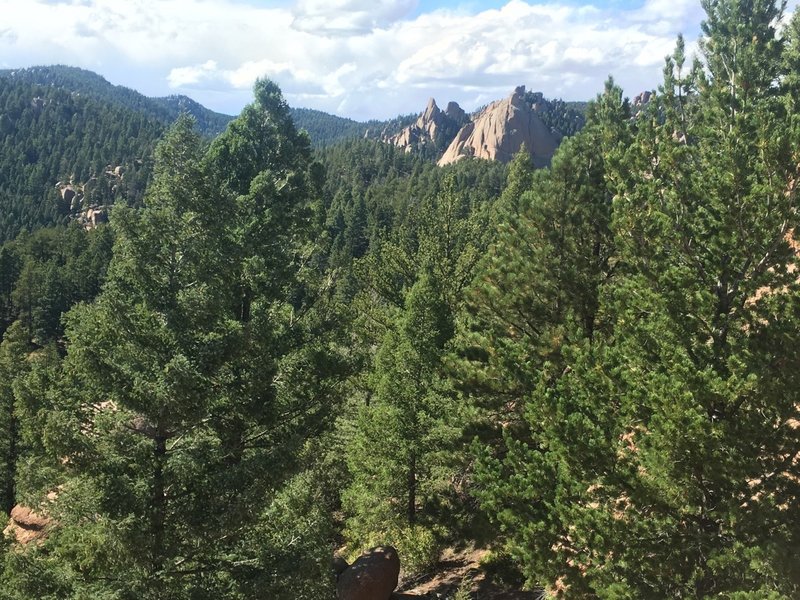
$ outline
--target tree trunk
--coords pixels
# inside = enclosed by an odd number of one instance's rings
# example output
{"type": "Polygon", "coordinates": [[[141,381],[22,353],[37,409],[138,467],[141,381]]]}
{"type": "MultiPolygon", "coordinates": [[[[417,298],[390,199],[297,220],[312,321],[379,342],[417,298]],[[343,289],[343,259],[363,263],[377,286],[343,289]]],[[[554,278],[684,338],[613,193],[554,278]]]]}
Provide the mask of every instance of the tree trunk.
{"type": "Polygon", "coordinates": [[[412,451],[410,456],[407,480],[408,501],[407,510],[408,523],[412,526],[415,522],[416,518],[416,497],[417,489],[416,466],[416,455],[414,451],[412,451]]]}
{"type": "Polygon", "coordinates": [[[13,397],[9,398],[8,413],[8,419],[9,427],[8,434],[9,438],[8,447],[8,452],[6,458],[6,469],[7,479],[4,492],[4,505],[2,507],[6,514],[10,514],[16,503],[16,475],[17,453],[18,422],[15,412],[15,405],[13,397]]]}
{"type": "Polygon", "coordinates": [[[154,468],[151,501],[151,509],[152,569],[153,573],[157,573],[163,570],[164,562],[164,533],[166,517],[166,503],[164,479],[164,469],[166,458],[166,436],[159,433],[154,439],[154,468]]]}

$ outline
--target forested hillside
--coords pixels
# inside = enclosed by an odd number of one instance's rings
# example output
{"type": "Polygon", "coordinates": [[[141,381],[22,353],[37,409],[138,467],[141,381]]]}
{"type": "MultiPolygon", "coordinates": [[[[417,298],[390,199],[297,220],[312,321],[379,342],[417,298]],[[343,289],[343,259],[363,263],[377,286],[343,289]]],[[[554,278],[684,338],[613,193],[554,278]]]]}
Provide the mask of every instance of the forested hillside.
{"type": "Polygon", "coordinates": [[[62,88],[36,85],[0,77],[0,235],[0,240],[10,240],[22,231],[29,231],[38,227],[68,222],[72,208],[57,189],[56,183],[90,184],[93,193],[86,203],[103,204],[121,199],[132,204],[140,203],[152,169],[152,153],[158,139],[166,129],[164,124],[148,114],[131,110],[62,88]],[[124,167],[124,183],[106,176],[106,170],[124,167]]]}
{"type": "Polygon", "coordinates": [[[313,144],[317,147],[325,147],[340,141],[360,138],[364,136],[367,127],[364,123],[326,113],[321,111],[304,108],[291,108],[291,115],[298,129],[303,129],[308,132],[313,144]]]}
{"type": "MultiPolygon", "coordinates": [[[[162,135],[141,203],[118,203],[108,223],[87,231],[76,223],[19,236],[0,247],[0,506],[8,524],[0,544],[0,600],[349,599],[330,567],[334,553],[349,561],[373,546],[392,545],[400,557],[405,598],[422,597],[419,584],[453,563],[441,557],[480,549],[481,563],[433,590],[441,598],[673,598],[789,600],[800,597],[800,502],[800,290],[797,230],[800,169],[800,13],[788,18],[773,2],[708,1],[698,59],[688,56],[682,36],[665,62],[663,82],[649,100],[633,106],[610,79],[562,141],[548,168],[534,170],[529,153],[520,151],[509,165],[466,157],[444,168],[391,145],[359,137],[313,149],[274,82],[258,81],[254,101],[213,140],[203,136],[191,116],[184,115],[162,135]]],[[[37,124],[37,111],[80,99],[53,89],[35,88],[46,103],[24,121],[37,124]]]]}
{"type": "Polygon", "coordinates": [[[82,69],[61,65],[0,70],[0,78],[6,78],[13,82],[26,83],[40,86],[60,88],[79,95],[88,96],[104,104],[110,104],[146,114],[167,125],[172,124],[182,113],[187,113],[194,117],[199,131],[208,136],[214,136],[222,132],[233,117],[212,111],[202,106],[188,97],[176,95],[159,98],[147,97],[132,89],[122,86],[114,85],[98,74],[82,69]]]}
{"type": "Polygon", "coordinates": [[[186,97],[148,98],[123,86],[113,86],[100,76],[85,70],[61,66],[0,71],[0,221],[0,241],[12,239],[21,231],[30,231],[39,227],[67,223],[91,206],[105,206],[120,201],[134,206],[140,203],[152,171],[152,154],[158,140],[179,115],[186,113],[193,115],[200,131],[209,136],[220,133],[232,117],[212,112],[186,97]],[[83,201],[74,207],[62,192],[68,184],[79,193],[83,201]]]}

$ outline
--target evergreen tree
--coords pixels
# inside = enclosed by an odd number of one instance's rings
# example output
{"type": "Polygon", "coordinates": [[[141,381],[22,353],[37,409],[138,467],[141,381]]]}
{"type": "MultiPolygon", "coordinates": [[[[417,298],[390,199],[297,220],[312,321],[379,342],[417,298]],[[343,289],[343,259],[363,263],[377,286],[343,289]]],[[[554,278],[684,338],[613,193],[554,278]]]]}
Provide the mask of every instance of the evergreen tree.
{"type": "Polygon", "coordinates": [[[24,447],[21,441],[20,406],[14,390],[14,380],[24,374],[27,369],[27,355],[29,348],[28,338],[21,323],[17,321],[6,333],[0,346],[0,446],[2,453],[0,460],[0,507],[6,514],[10,514],[11,510],[17,502],[17,481],[18,477],[17,466],[24,447]]]}
{"type": "Polygon", "coordinates": [[[329,584],[323,566],[324,515],[297,518],[306,484],[295,482],[293,491],[280,491],[297,469],[297,455],[305,439],[318,430],[329,406],[330,384],[323,380],[336,364],[324,338],[325,319],[312,309],[313,276],[302,275],[297,256],[307,252],[299,235],[310,203],[307,142],[294,131],[276,86],[260,81],[255,101],[207,153],[188,119],[180,119],[158,148],[154,182],[140,211],[116,209],[112,223],[116,232],[114,255],[103,291],[95,303],[74,308],[67,317],[68,351],[61,380],[59,400],[48,422],[60,423],[65,434],[45,440],[44,452],[61,458],[63,473],[52,513],[59,523],[44,545],[13,558],[7,587],[10,598],[30,597],[33,585],[38,597],[169,598],[210,598],[289,597],[288,585],[297,586],[298,597],[320,598],[329,584]],[[287,533],[314,531],[303,556],[292,556],[279,546],[287,533]],[[299,560],[308,560],[308,571],[284,582],[279,576],[299,560]],[[36,568],[46,572],[37,584],[31,576],[36,568]]]}
{"type": "MultiPolygon", "coordinates": [[[[795,597],[798,576],[785,557],[795,554],[799,537],[792,512],[797,489],[794,459],[798,454],[796,381],[797,343],[795,245],[797,138],[780,97],[782,43],[775,31],[782,9],[770,2],[706,2],[703,47],[707,73],[697,66],[685,72],[682,41],[667,64],[664,90],[653,104],[636,117],[634,143],[602,151],[614,197],[609,223],[615,250],[608,263],[615,275],[597,289],[595,314],[601,317],[601,327],[559,340],[558,363],[550,357],[519,390],[524,399],[524,434],[506,431],[505,452],[492,457],[484,450],[483,501],[506,529],[510,549],[531,581],[566,588],[569,595],[623,598],[655,597],[795,597]]],[[[538,345],[527,341],[520,349],[529,357],[538,345]]],[[[545,231],[564,228],[561,219],[545,231]]],[[[571,272],[567,281],[581,281],[571,272]]]]}
{"type": "Polygon", "coordinates": [[[354,429],[346,449],[351,482],[343,493],[343,504],[348,517],[346,533],[352,546],[365,547],[380,540],[393,542],[409,555],[409,569],[428,567],[437,554],[437,524],[445,521],[453,474],[461,469],[465,458],[460,443],[466,418],[446,373],[446,358],[463,296],[462,291],[472,277],[475,264],[485,244],[486,207],[469,209],[450,177],[439,195],[427,199],[416,209],[415,226],[399,232],[361,263],[367,287],[358,300],[363,309],[364,320],[359,328],[367,343],[377,342],[374,365],[366,377],[367,401],[356,409],[354,429]]]}

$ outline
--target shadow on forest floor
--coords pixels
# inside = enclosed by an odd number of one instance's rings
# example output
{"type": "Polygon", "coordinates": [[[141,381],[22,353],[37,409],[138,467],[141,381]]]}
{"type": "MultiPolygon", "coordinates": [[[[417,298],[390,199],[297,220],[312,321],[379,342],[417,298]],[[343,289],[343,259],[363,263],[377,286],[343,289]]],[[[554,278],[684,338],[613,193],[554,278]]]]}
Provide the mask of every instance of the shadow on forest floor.
{"type": "Polygon", "coordinates": [[[495,582],[488,576],[482,561],[490,552],[486,549],[467,548],[462,550],[449,549],[444,552],[434,572],[409,580],[402,580],[397,593],[392,597],[398,600],[404,599],[411,600],[415,598],[444,599],[452,597],[462,584],[470,586],[470,597],[476,600],[540,600],[543,593],[510,589],[495,582]]]}

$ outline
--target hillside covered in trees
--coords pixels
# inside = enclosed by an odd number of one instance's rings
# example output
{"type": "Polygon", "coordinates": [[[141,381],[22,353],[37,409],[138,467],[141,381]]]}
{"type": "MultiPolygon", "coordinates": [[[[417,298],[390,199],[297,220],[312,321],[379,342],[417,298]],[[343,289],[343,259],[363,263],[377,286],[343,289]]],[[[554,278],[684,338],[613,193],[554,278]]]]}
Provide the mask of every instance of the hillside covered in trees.
{"type": "MultiPolygon", "coordinates": [[[[336,599],[333,553],[350,559],[379,544],[398,549],[406,591],[441,566],[442,550],[482,549],[481,578],[519,597],[610,599],[673,598],[788,600],[800,597],[800,384],[800,290],[797,231],[800,170],[800,19],[769,1],[707,1],[699,57],[688,56],[682,36],[665,62],[663,82],[647,102],[633,107],[612,78],[570,127],[547,168],[534,169],[528,152],[519,152],[510,164],[469,158],[441,167],[411,152],[358,135],[314,149],[274,82],[259,80],[254,101],[213,138],[187,113],[170,125],[103,103],[109,122],[84,122],[86,158],[52,166],[37,137],[49,135],[47,111],[68,111],[78,123],[98,99],[31,82],[0,79],[0,129],[28,127],[32,140],[9,151],[1,170],[10,207],[47,206],[32,182],[43,173],[81,173],[111,156],[88,154],[102,131],[105,148],[134,148],[145,164],[149,145],[159,138],[139,199],[115,203],[109,222],[89,229],[69,219],[6,223],[0,254],[0,466],[0,600],[336,599]]],[[[471,571],[440,597],[483,598],[471,571]]],[[[338,135],[351,126],[308,113],[338,135]]]]}
{"type": "Polygon", "coordinates": [[[182,114],[192,114],[200,131],[207,136],[218,135],[232,118],[208,110],[186,97],[148,98],[128,88],[112,85],[99,75],[74,67],[56,66],[0,71],[0,234],[0,241],[11,240],[22,231],[71,222],[90,206],[104,206],[119,202],[131,205],[140,205],[152,172],[152,157],[155,146],[170,125],[182,114]],[[84,197],[83,205],[73,206],[63,193],[67,185],[84,197]]]}

